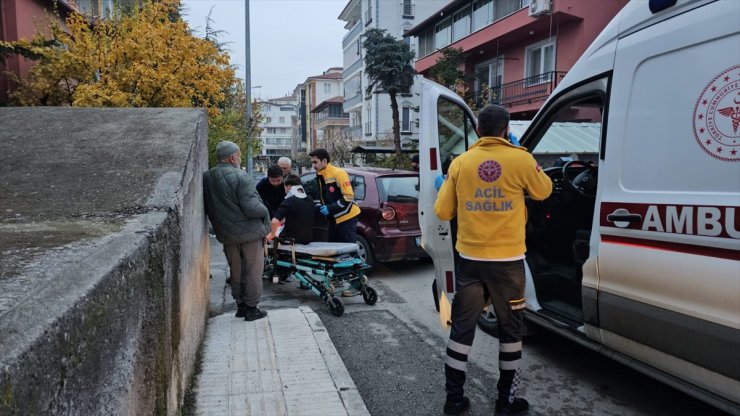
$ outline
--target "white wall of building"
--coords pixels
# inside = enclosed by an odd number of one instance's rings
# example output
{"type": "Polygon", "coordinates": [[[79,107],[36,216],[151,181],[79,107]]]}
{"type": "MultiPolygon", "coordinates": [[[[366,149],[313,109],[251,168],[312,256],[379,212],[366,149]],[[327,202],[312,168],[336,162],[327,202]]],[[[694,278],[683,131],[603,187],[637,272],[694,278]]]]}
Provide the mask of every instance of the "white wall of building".
{"type": "MultiPolygon", "coordinates": [[[[350,114],[350,128],[355,136],[368,144],[375,144],[379,141],[392,136],[392,114],[389,97],[385,94],[373,94],[367,98],[366,91],[369,82],[364,73],[364,65],[361,61],[365,51],[357,45],[365,31],[374,28],[384,29],[398,39],[403,39],[403,33],[424,20],[447,4],[450,0],[350,0],[339,19],[347,22],[347,34],[342,42],[344,54],[344,73],[345,85],[350,86],[350,90],[345,90],[345,111],[350,114]],[[360,99],[353,93],[356,89],[356,77],[362,78],[360,99]],[[358,127],[361,123],[361,133],[358,127]],[[354,25],[351,23],[358,19],[354,25]]],[[[419,106],[418,94],[420,86],[414,85],[409,96],[397,96],[399,107],[399,119],[403,116],[402,106],[406,106],[407,121],[401,128],[402,133],[401,140],[418,140],[418,127],[415,122],[418,118],[418,113],[410,109],[419,106]]],[[[417,52],[416,38],[406,40],[413,51],[417,52]]]]}

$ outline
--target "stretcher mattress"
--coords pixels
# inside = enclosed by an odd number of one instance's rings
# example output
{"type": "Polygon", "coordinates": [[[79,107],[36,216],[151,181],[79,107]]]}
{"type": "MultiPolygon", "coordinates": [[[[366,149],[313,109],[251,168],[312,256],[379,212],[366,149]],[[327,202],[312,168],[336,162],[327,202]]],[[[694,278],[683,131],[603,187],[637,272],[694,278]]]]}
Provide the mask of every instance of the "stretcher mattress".
{"type": "Polygon", "coordinates": [[[295,248],[296,253],[307,254],[307,255],[325,257],[333,257],[345,254],[354,253],[359,250],[359,246],[355,243],[344,243],[322,242],[312,242],[308,244],[297,244],[293,245],[287,244],[280,244],[278,249],[290,252],[295,248]]]}

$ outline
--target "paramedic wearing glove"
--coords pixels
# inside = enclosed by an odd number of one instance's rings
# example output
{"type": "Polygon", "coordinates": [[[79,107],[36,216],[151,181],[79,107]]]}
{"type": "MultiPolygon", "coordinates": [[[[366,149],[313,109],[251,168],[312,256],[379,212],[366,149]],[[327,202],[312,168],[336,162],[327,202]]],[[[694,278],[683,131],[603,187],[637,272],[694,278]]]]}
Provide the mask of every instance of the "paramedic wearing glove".
{"type": "Polygon", "coordinates": [[[499,363],[500,377],[498,381],[495,415],[527,414],[529,405],[526,399],[515,397],[520,377],[525,277],[524,273],[526,209],[524,196],[525,190],[533,200],[544,200],[552,192],[552,182],[526,150],[509,143],[508,136],[509,113],[502,107],[489,104],[481,110],[478,117],[478,132],[481,138],[465,152],[452,161],[447,178],[441,186],[435,205],[435,213],[442,220],[448,221],[456,217],[458,225],[456,247],[461,259],[456,266],[456,289],[451,312],[452,327],[446,351],[445,368],[447,398],[444,407],[445,414],[457,415],[466,411],[471,404],[463,392],[466,366],[474,337],[478,318],[484,307],[484,288],[490,294],[499,325],[499,363]]]}
{"type": "Polygon", "coordinates": [[[309,154],[312,165],[317,173],[317,181],[321,205],[318,211],[326,217],[329,225],[329,242],[341,242],[356,243],[356,228],[360,207],[353,201],[354,195],[349,176],[346,171],[331,164],[328,152],[324,149],[316,149],[309,154]]]}

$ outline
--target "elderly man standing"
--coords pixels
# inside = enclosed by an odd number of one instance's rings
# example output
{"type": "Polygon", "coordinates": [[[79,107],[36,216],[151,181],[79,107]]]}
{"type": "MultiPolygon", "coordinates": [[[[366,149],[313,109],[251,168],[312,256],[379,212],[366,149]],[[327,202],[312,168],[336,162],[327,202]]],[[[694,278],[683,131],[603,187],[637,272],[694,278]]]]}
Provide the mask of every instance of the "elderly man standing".
{"type": "Polygon", "coordinates": [[[283,178],[291,173],[292,173],[291,166],[292,168],[292,163],[290,158],[286,157],[280,157],[278,160],[277,165],[281,168],[283,173],[283,178]]]}
{"type": "Polygon", "coordinates": [[[217,146],[216,151],[219,164],[203,174],[205,210],[211,222],[218,241],[222,243],[230,269],[230,283],[233,297],[237,304],[236,317],[242,317],[248,322],[266,317],[267,312],[257,307],[262,293],[262,274],[264,266],[264,257],[263,238],[270,232],[270,220],[268,210],[262,202],[256,190],[253,180],[240,168],[241,154],[238,145],[229,141],[222,141],[217,146]]]}

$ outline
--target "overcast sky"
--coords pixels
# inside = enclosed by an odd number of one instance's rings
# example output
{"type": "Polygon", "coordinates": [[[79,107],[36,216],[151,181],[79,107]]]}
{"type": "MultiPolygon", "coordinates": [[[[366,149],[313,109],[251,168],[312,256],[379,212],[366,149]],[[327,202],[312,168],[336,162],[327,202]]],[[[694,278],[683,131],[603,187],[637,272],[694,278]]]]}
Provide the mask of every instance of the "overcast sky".
{"type": "MultiPolygon", "coordinates": [[[[342,66],[342,39],[345,33],[344,23],[337,18],[349,0],[250,0],[250,38],[252,74],[251,81],[252,86],[262,86],[252,90],[253,96],[264,99],[281,97],[291,95],[296,85],[305,81],[307,77],[320,74],[328,68],[342,66]]],[[[215,28],[224,31],[220,41],[229,43],[232,64],[238,65],[238,76],[244,79],[245,49],[244,0],[181,0],[185,7],[185,19],[198,36],[204,35],[206,17],[211,9],[215,28]]]]}

